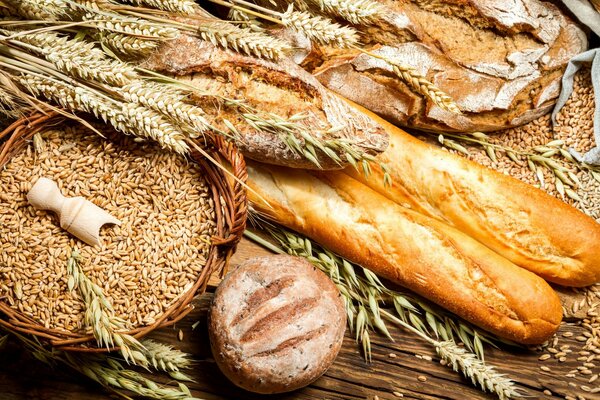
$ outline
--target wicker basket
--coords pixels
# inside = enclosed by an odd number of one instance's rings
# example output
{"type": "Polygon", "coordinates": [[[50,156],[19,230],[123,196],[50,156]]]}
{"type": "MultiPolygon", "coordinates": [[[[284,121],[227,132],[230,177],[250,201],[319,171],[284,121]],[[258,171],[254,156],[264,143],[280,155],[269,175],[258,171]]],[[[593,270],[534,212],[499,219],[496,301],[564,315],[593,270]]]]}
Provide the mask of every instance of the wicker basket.
{"type": "MultiPolygon", "coordinates": [[[[139,339],[155,329],[171,325],[185,317],[193,308],[190,304],[195,296],[204,292],[209,279],[212,273],[223,271],[231,256],[245,229],[247,205],[245,189],[243,183],[247,179],[245,161],[235,146],[225,141],[220,136],[211,137],[211,156],[220,161],[226,161],[230,164],[232,173],[238,179],[232,184],[224,172],[197,152],[191,153],[191,158],[199,164],[204,173],[214,200],[217,232],[213,239],[206,265],[192,288],[169,308],[152,325],[137,328],[127,333],[139,339]]],[[[0,298],[0,324],[12,330],[35,336],[43,342],[61,350],[87,352],[104,352],[107,348],[98,348],[93,336],[48,329],[18,311],[11,308],[0,298]]],[[[35,114],[17,121],[0,133],[0,167],[6,164],[12,156],[23,149],[35,133],[39,132],[49,125],[54,125],[64,122],[64,118],[55,112],[35,114]]]]}

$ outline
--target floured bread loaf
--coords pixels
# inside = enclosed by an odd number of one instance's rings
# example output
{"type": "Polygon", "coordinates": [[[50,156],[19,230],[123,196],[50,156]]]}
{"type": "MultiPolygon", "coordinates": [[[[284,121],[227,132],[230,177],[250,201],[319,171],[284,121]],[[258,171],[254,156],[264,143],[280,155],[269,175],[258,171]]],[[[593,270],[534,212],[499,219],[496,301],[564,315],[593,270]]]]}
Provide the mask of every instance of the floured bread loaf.
{"type": "MultiPolygon", "coordinates": [[[[268,128],[256,129],[261,122],[249,123],[241,114],[255,114],[269,120],[302,116],[294,121],[305,129],[308,134],[319,139],[343,139],[355,144],[357,150],[373,155],[380,153],[388,147],[388,137],[384,130],[368,117],[354,110],[321,85],[314,77],[290,60],[283,60],[276,63],[221,49],[208,42],[188,36],[183,36],[175,40],[167,42],[144,63],[144,67],[174,76],[194,86],[207,95],[199,95],[193,100],[207,112],[206,118],[212,125],[226,132],[230,131],[224,121],[228,121],[235,126],[236,143],[245,156],[262,162],[301,168],[314,169],[316,165],[303,155],[298,154],[285,144],[285,136],[268,128]],[[220,101],[224,97],[241,102],[252,109],[236,106],[234,102],[220,101]]],[[[318,162],[323,169],[339,169],[349,162],[339,153],[341,162],[336,162],[315,148],[318,162]]],[[[295,140],[301,145],[305,140],[297,134],[295,140]]]]}
{"type": "Polygon", "coordinates": [[[227,276],[218,287],[209,313],[209,330],[213,355],[223,373],[235,384],[247,390],[264,394],[290,391],[307,385],[324,373],[334,360],[342,345],[346,321],[345,308],[337,288],[328,277],[305,260],[297,257],[281,255],[254,258],[245,262],[227,276]]]}
{"type": "Polygon", "coordinates": [[[413,67],[454,99],[463,113],[459,115],[443,110],[412,90],[394,75],[388,64],[354,50],[342,50],[325,47],[305,60],[305,65],[325,86],[399,125],[427,130],[450,131],[494,131],[526,123],[549,111],[558,95],[562,73],[569,59],[587,48],[587,39],[583,31],[553,4],[537,0],[402,0],[379,0],[388,8],[383,15],[384,21],[375,25],[356,27],[364,33],[362,37],[371,51],[413,67]]]}

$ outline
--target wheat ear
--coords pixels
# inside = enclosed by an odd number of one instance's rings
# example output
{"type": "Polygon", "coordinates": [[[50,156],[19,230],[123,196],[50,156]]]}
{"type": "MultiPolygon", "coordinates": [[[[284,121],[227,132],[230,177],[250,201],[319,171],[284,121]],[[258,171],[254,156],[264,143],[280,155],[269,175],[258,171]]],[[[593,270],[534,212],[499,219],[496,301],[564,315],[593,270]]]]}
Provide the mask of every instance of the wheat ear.
{"type": "Polygon", "coordinates": [[[149,360],[143,355],[144,347],[138,340],[133,337],[122,332],[127,330],[126,321],[116,317],[113,307],[105,296],[103,290],[86,276],[80,265],[81,258],[76,248],[70,256],[67,262],[68,286],[69,291],[78,290],[82,296],[86,307],[85,316],[85,321],[88,326],[92,328],[93,334],[100,346],[109,348],[116,345],[120,347],[120,351],[125,361],[141,365],[147,365],[149,360]]]}
{"type": "Polygon", "coordinates": [[[66,15],[65,11],[67,8],[67,3],[63,0],[9,0],[9,3],[14,4],[14,9],[19,15],[28,19],[43,21],[55,21],[66,15]]]}
{"type": "Polygon", "coordinates": [[[271,59],[278,59],[282,57],[291,50],[288,44],[280,40],[266,34],[247,28],[241,28],[229,23],[217,20],[213,20],[200,23],[197,29],[198,35],[203,39],[210,42],[216,46],[220,46],[224,48],[232,48],[239,52],[243,52],[249,55],[271,59]]]}
{"type": "Polygon", "coordinates": [[[307,0],[319,6],[323,12],[333,16],[342,18],[351,23],[357,25],[374,24],[382,18],[383,10],[383,6],[375,1],[371,0],[307,0]]]}
{"type": "Polygon", "coordinates": [[[340,47],[350,47],[358,43],[358,33],[353,28],[342,26],[326,18],[318,16],[314,16],[307,12],[299,11],[293,11],[293,7],[291,4],[287,11],[281,15],[281,20],[284,26],[303,33],[311,40],[321,44],[331,44],[340,47]]]}
{"type": "Polygon", "coordinates": [[[191,0],[123,0],[135,5],[145,6],[152,7],[158,9],[175,13],[186,14],[194,14],[198,12],[199,8],[195,1],[191,0]]]}
{"type": "Polygon", "coordinates": [[[43,96],[70,111],[81,111],[91,113],[105,122],[110,124],[117,130],[123,133],[157,141],[163,147],[182,154],[188,153],[189,148],[184,139],[183,134],[159,114],[147,108],[133,103],[119,102],[113,99],[105,98],[86,88],[73,86],[67,83],[54,81],[29,75],[25,75],[18,78],[19,83],[35,96],[43,96]]]}
{"type": "Polygon", "coordinates": [[[423,95],[441,108],[454,113],[461,114],[461,112],[454,100],[430,81],[413,67],[405,65],[387,57],[356,47],[355,49],[371,57],[382,60],[390,66],[394,74],[400,78],[404,82],[415,92],[423,95]]]}
{"type": "Polygon", "coordinates": [[[120,61],[109,59],[104,52],[96,48],[93,43],[78,39],[72,39],[53,33],[44,32],[32,34],[14,35],[16,41],[35,46],[32,50],[44,55],[46,59],[54,64],[58,70],[86,80],[94,80],[116,86],[122,86],[134,79],[137,75],[132,67],[120,61]]]}
{"type": "Polygon", "coordinates": [[[206,119],[206,113],[199,107],[186,103],[187,97],[184,93],[168,86],[146,81],[138,80],[122,88],[122,94],[127,101],[140,104],[159,112],[164,115],[180,123],[191,126],[193,129],[190,135],[193,139],[211,129],[211,125],[206,119]]]}

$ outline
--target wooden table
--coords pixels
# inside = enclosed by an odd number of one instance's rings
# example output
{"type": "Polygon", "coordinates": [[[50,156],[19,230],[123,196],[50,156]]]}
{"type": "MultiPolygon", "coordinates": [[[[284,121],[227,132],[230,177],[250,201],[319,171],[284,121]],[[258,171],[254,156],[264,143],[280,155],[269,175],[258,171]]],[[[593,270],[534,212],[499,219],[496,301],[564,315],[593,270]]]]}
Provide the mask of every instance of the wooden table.
{"type": "MultiPolygon", "coordinates": [[[[212,296],[208,292],[196,301],[196,309],[185,319],[174,327],[165,328],[153,333],[152,337],[172,345],[193,355],[197,362],[196,368],[190,374],[198,381],[188,385],[196,397],[207,399],[398,399],[402,393],[404,399],[495,399],[494,395],[484,394],[459,375],[447,367],[441,366],[432,347],[414,335],[390,326],[394,342],[375,334],[372,338],[373,361],[366,364],[352,336],[347,332],[343,347],[336,361],[326,374],[308,387],[285,395],[269,396],[254,395],[236,388],[222,375],[211,357],[206,328],[206,310],[212,296]],[[183,331],[183,341],[178,340],[179,329],[183,331]],[[419,375],[428,378],[424,383],[419,380],[419,375]],[[421,358],[422,355],[432,357],[433,361],[421,358]],[[192,324],[198,321],[199,325],[192,331],[192,324]]],[[[94,400],[107,398],[109,394],[96,384],[79,374],[60,365],[53,369],[32,358],[13,340],[0,353],[0,400],[41,399],[45,400],[76,399],[94,400]]],[[[542,362],[538,361],[539,353],[523,351],[486,349],[486,361],[516,380],[528,398],[563,398],[567,395],[600,399],[600,395],[591,395],[582,391],[579,386],[588,382],[582,375],[575,378],[564,378],[565,374],[579,366],[576,353],[570,355],[565,363],[560,363],[554,359],[542,362]],[[541,364],[551,368],[551,373],[540,370],[541,364]],[[550,390],[554,395],[544,395],[543,390],[550,390]],[[568,382],[575,382],[577,387],[569,386],[568,382]]],[[[233,266],[252,256],[267,253],[264,249],[244,240],[232,261],[233,266]]],[[[581,334],[582,328],[564,322],[559,334],[569,330],[574,332],[573,338],[561,338],[561,344],[579,348],[580,344],[573,339],[581,334]]]]}

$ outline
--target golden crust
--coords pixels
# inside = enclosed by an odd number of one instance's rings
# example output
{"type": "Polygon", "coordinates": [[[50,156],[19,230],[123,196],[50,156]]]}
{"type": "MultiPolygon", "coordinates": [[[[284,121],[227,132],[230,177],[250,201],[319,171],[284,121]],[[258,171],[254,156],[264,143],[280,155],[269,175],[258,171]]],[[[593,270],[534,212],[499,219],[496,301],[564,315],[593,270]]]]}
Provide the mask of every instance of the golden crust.
{"type": "Polygon", "coordinates": [[[285,225],[317,241],[330,249],[386,278],[410,289],[475,324],[504,338],[527,344],[543,343],[557,330],[562,317],[562,311],[558,297],[544,280],[512,263],[461,232],[436,220],[402,207],[341,172],[317,173],[311,174],[301,171],[249,164],[249,186],[269,202],[271,207],[266,206],[255,194],[248,192],[254,207],[285,225]]]}
{"type": "Polygon", "coordinates": [[[447,223],[479,241],[517,265],[531,271],[552,282],[567,286],[587,286],[600,281],[600,225],[590,217],[561,201],[530,185],[461,157],[449,153],[419,140],[354,103],[357,109],[370,116],[386,129],[390,136],[390,146],[378,159],[390,166],[393,183],[392,187],[384,187],[381,170],[374,168],[374,175],[367,179],[348,167],[345,172],[397,203],[409,207],[418,212],[447,223]]]}

